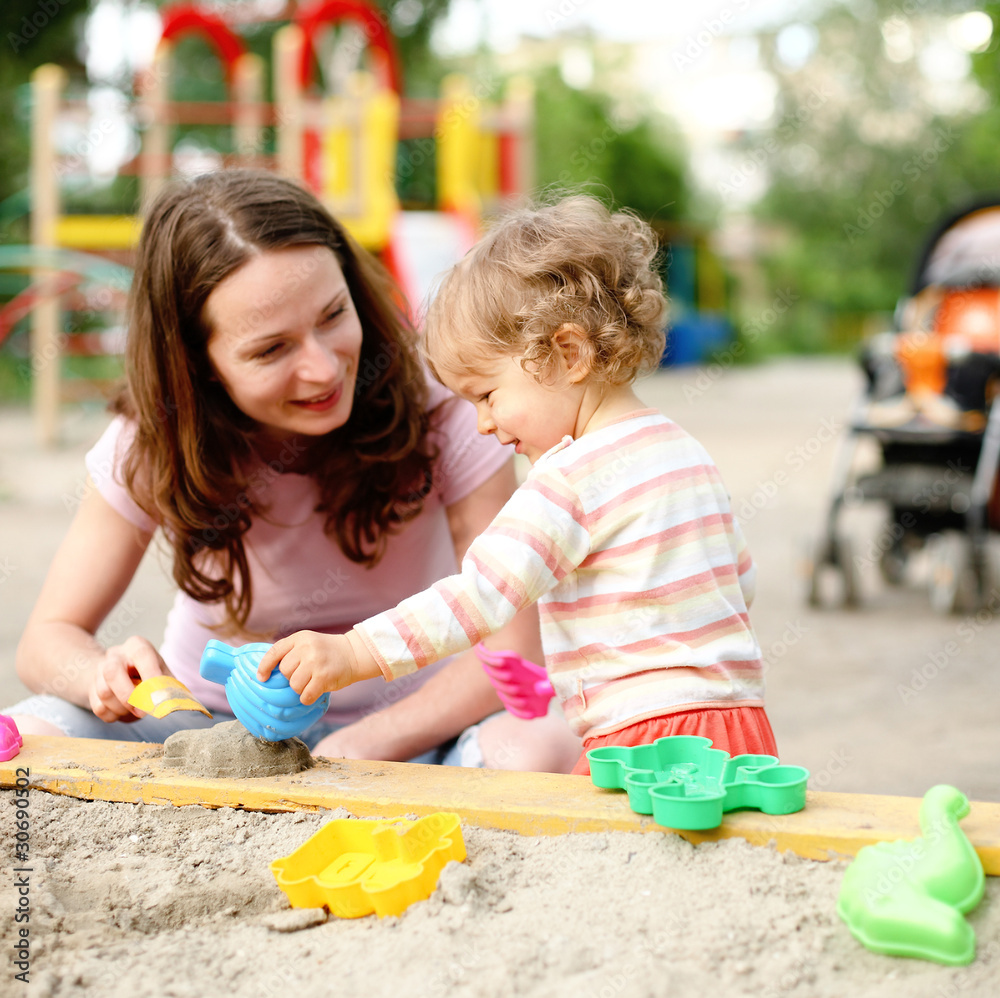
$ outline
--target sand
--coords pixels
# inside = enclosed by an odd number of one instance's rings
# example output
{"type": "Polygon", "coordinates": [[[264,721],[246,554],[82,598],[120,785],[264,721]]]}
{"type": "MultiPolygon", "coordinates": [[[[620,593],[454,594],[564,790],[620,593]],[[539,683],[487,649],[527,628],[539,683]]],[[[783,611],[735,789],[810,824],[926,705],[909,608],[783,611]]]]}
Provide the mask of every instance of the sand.
{"type": "Polygon", "coordinates": [[[313,760],[308,748],[299,738],[290,738],[274,743],[255,737],[238,720],[219,723],[209,729],[192,729],[179,731],[168,737],[163,744],[163,764],[189,776],[204,777],[262,777],[297,773],[312,766],[313,760]]]}
{"type": "MultiPolygon", "coordinates": [[[[1000,881],[989,877],[986,897],[970,918],[980,942],[977,961],[963,969],[869,953],[854,940],[833,910],[845,864],[815,862],[734,839],[694,847],[673,834],[588,833],[544,838],[465,826],[468,860],[445,867],[437,892],[397,917],[343,920],[314,909],[291,909],[269,870],[269,862],[294,850],[331,817],[347,817],[346,812],[265,814],[238,810],[78,801],[35,790],[30,793],[30,969],[27,989],[13,978],[17,924],[10,913],[0,921],[0,945],[6,955],[0,994],[84,998],[166,998],[224,994],[233,998],[348,996],[518,996],[598,998],[621,996],[877,996],[881,998],[944,998],[951,995],[995,995],[1000,973],[1000,881]]],[[[0,911],[14,913],[19,897],[9,872],[0,888],[0,911]]],[[[13,842],[13,793],[4,791],[2,835],[13,842]]]]}
{"type": "MultiPolygon", "coordinates": [[[[833,911],[843,866],[795,859],[733,840],[695,848],[670,835],[590,834],[541,840],[466,827],[468,863],[446,873],[442,890],[398,919],[342,921],[290,910],[267,865],[302,843],[329,815],[277,815],[84,802],[31,792],[31,985],[13,980],[16,894],[10,857],[0,880],[0,995],[164,998],[209,995],[297,998],[366,996],[694,996],[947,998],[1000,992],[1000,924],[997,878],[988,880],[987,897],[971,917],[981,944],[976,962],[964,969],[878,956],[857,945],[833,911]]],[[[976,800],[998,801],[1000,598],[977,616],[949,618],[931,614],[917,571],[911,585],[889,590],[877,576],[878,521],[851,510],[852,537],[864,564],[865,606],[858,612],[806,608],[797,571],[803,546],[823,521],[839,433],[861,378],[850,360],[783,361],[751,369],[727,366],[662,372],[640,392],[701,439],[720,466],[760,571],[752,614],[768,667],[768,704],[783,760],[810,768],[812,790],[921,796],[934,783],[951,783],[976,800]]],[[[24,693],[14,674],[14,649],[56,547],[85,488],[81,459],[108,417],[73,407],[64,414],[65,447],[49,453],[34,445],[27,410],[0,409],[0,681],[9,703],[24,693]]],[[[101,630],[109,644],[132,632],[158,642],[173,594],[160,557],[152,551],[122,604],[101,630]]],[[[0,792],[0,835],[11,858],[14,807],[0,792]]]]}

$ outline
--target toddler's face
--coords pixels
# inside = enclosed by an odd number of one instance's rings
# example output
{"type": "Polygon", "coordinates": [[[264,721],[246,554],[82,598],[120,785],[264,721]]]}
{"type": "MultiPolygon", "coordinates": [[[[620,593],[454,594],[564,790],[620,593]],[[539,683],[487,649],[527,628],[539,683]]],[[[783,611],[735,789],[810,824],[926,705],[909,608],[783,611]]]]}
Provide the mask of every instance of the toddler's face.
{"type": "Polygon", "coordinates": [[[552,373],[541,383],[522,368],[520,355],[496,354],[478,366],[476,372],[451,373],[441,370],[442,379],[448,388],[475,405],[478,418],[478,429],[481,434],[495,434],[501,443],[514,446],[517,453],[525,454],[532,463],[568,435],[575,437],[583,390],[580,385],[569,380],[564,366],[556,365],[552,373]]]}

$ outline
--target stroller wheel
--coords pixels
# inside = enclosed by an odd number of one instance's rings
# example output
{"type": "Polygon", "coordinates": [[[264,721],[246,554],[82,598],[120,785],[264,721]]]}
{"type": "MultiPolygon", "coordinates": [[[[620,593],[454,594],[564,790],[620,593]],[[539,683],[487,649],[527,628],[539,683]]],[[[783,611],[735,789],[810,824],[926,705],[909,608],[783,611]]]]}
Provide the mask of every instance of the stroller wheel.
{"type": "Polygon", "coordinates": [[[938,613],[945,614],[970,611],[976,607],[977,584],[972,559],[971,545],[967,536],[959,531],[951,530],[929,536],[926,544],[929,572],[929,595],[932,608],[938,613]]]}
{"type": "Polygon", "coordinates": [[[905,554],[897,545],[881,553],[879,560],[879,569],[882,577],[887,584],[894,586],[902,585],[905,577],[907,562],[905,554]]]}
{"type": "Polygon", "coordinates": [[[906,558],[898,551],[884,551],[878,562],[878,566],[883,578],[890,586],[901,586],[906,576],[906,558]]]}
{"type": "Polygon", "coordinates": [[[860,583],[851,545],[847,538],[842,536],[828,538],[821,542],[816,556],[812,561],[809,574],[808,604],[813,607],[822,608],[838,606],[854,608],[860,605],[860,583]]]}

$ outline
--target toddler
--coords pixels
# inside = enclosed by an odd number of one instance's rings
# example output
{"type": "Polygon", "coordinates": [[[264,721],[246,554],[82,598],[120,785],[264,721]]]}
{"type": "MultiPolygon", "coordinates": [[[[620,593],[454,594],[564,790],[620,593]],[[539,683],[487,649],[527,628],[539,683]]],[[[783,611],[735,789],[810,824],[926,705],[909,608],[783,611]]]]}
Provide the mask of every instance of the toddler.
{"type": "MultiPolygon", "coordinates": [[[[532,462],[526,480],[465,555],[460,571],[339,636],[300,631],[276,642],[259,665],[262,680],[278,665],[306,704],[358,680],[381,675],[392,680],[473,645],[498,630],[520,609],[537,600],[547,672],[568,721],[588,750],[603,745],[638,745],[672,734],[704,735],[729,753],[777,753],[764,707],[761,652],[748,618],[755,571],[718,471],[703,448],[669,418],[643,405],[632,388],[637,375],[656,366],[663,351],[665,299],[655,267],[656,239],[646,224],[627,213],[613,213],[592,197],[576,196],[505,217],[447,276],[427,315],[425,351],[434,373],[452,392],[476,405],[479,433],[492,434],[532,462]]],[[[584,753],[573,772],[589,773],[584,753]]]]}

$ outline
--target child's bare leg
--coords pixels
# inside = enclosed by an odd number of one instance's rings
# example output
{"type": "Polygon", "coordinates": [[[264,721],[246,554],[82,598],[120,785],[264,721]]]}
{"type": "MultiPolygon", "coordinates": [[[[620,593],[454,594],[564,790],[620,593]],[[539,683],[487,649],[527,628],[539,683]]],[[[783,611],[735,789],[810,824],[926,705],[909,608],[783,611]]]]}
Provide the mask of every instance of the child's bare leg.
{"type": "Polygon", "coordinates": [[[569,773],[582,753],[582,740],[570,731],[560,711],[536,719],[523,720],[506,713],[495,716],[483,722],[478,731],[479,744],[485,768],[524,771],[569,773]]]}

